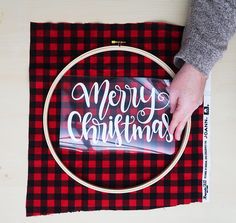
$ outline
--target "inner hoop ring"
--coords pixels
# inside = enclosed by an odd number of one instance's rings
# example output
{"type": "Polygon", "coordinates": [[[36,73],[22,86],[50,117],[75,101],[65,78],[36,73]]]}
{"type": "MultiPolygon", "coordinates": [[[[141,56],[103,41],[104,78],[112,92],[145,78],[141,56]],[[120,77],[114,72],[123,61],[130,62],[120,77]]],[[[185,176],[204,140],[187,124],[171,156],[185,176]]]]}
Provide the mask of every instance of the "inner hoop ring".
{"type": "Polygon", "coordinates": [[[43,128],[46,142],[51,153],[53,157],[57,163],[62,169],[65,173],[77,182],[86,187],[100,192],[118,194],[128,193],[137,191],[145,188],[152,185],[157,182],[169,173],[174,167],[179,160],[183,153],[187,144],[189,137],[191,125],[191,119],[189,119],[186,125],[183,138],[181,144],[180,148],[178,152],[175,156],[172,162],[158,175],[152,179],[142,184],[135,186],[127,188],[121,189],[114,189],[101,187],[90,183],[83,180],[78,177],[74,174],[65,166],[56,153],[54,149],[49,135],[48,122],[48,112],[51,98],[56,87],[59,82],[64,75],[69,69],[82,60],[94,55],[97,54],[110,51],[123,51],[135,53],[148,58],[160,66],[173,78],[175,74],[171,68],[165,63],[157,57],[150,53],[146,51],[142,50],[138,48],[127,46],[112,45],[110,46],[100,47],[89,51],[79,56],[73,60],[66,66],[64,68],[57,76],[53,82],[49,90],[45,101],[43,113],[43,128]]]}

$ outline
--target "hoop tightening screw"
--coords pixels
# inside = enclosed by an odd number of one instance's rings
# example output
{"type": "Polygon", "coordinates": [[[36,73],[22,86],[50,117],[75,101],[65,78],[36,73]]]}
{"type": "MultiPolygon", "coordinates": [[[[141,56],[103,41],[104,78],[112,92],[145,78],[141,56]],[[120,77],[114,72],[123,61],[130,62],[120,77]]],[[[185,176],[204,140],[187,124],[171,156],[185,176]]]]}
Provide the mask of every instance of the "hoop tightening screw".
{"type": "Polygon", "coordinates": [[[113,40],[112,39],[111,44],[117,44],[118,46],[122,46],[121,45],[126,43],[126,41],[113,40]]]}

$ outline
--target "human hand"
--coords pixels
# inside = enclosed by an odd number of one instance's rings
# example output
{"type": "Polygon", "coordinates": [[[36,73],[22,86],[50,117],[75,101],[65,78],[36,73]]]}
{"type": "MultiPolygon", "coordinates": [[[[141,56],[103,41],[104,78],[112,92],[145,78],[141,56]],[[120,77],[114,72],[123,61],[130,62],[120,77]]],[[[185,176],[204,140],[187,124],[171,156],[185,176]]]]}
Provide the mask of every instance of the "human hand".
{"type": "Polygon", "coordinates": [[[196,69],[190,64],[185,63],[176,75],[170,85],[167,89],[169,93],[170,101],[170,111],[173,115],[169,128],[169,133],[174,134],[174,138],[179,141],[183,130],[187,122],[191,117],[192,113],[202,104],[203,100],[205,84],[207,79],[206,75],[205,75],[196,69]]]}

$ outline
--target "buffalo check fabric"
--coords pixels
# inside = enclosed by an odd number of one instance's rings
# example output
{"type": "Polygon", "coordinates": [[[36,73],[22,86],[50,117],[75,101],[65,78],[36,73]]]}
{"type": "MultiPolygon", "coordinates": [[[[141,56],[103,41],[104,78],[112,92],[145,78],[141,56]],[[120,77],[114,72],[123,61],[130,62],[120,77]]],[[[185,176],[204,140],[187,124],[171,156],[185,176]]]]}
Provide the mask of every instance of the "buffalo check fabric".
{"type": "MultiPolygon", "coordinates": [[[[67,64],[80,55],[92,49],[110,45],[112,40],[125,41],[125,45],[139,48],[154,54],[170,66],[175,72],[177,71],[173,64],[173,58],[180,48],[183,27],[164,23],[110,24],[101,24],[91,23],[83,24],[57,23],[31,23],[30,64],[30,105],[29,128],[28,173],[28,181],[26,203],[26,216],[44,215],[55,213],[98,210],[128,210],[149,209],[172,206],[194,202],[202,202],[202,183],[203,155],[202,151],[203,107],[199,107],[192,116],[192,123],[191,132],[187,146],[183,155],[171,172],[155,184],[140,191],[122,194],[108,194],[89,189],[81,185],[69,177],[58,165],[51,155],[44,137],[42,116],[45,99],[51,85],[58,74],[67,64]]],[[[108,151],[97,151],[79,152],[59,148],[61,93],[61,81],[57,86],[51,98],[48,117],[49,134],[56,153],[68,169],[80,178],[95,185],[110,188],[125,188],[135,186],[145,182],[155,177],[169,165],[175,155],[142,153],[142,152],[108,151]]],[[[158,65],[146,58],[133,53],[119,52],[102,53],[90,57],[73,66],[70,70],[66,72],[65,77],[73,75],[80,77],[102,77],[106,78],[119,77],[141,77],[165,79],[170,79],[169,75],[158,65]]],[[[180,144],[177,144],[176,153],[180,144]]]]}

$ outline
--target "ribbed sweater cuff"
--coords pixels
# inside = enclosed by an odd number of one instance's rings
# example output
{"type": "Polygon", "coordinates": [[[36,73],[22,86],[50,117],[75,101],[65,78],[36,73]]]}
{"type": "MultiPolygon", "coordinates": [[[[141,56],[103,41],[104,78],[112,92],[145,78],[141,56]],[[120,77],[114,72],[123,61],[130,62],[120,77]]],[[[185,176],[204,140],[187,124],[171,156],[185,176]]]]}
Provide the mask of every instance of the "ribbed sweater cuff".
{"type": "Polygon", "coordinates": [[[202,73],[208,76],[215,63],[218,61],[221,56],[218,52],[217,54],[216,51],[213,47],[208,44],[201,42],[197,39],[187,39],[183,44],[182,42],[182,46],[179,52],[175,55],[174,59],[174,63],[176,67],[181,68],[184,63],[188,63],[192,65],[198,70],[202,73]]]}

